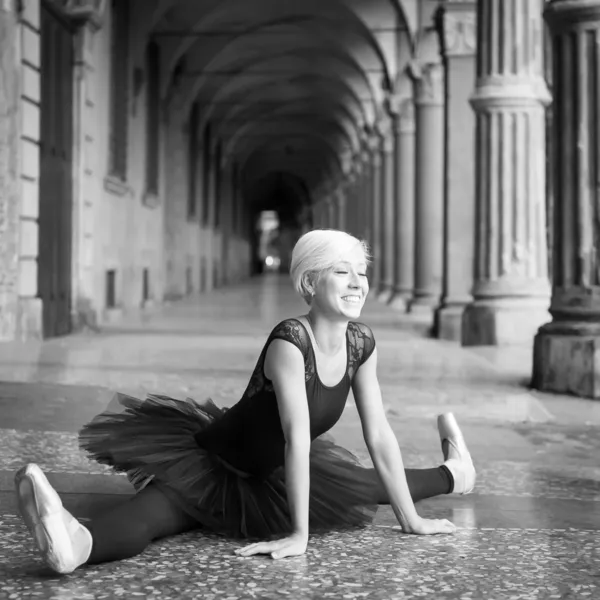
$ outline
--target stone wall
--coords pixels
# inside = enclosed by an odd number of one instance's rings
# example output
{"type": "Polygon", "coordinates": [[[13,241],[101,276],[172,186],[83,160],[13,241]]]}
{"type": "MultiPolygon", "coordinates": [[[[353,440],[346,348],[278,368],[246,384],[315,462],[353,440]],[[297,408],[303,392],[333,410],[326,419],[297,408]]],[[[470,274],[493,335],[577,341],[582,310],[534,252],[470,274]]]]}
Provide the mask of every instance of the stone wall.
{"type": "MultiPolygon", "coordinates": [[[[197,185],[196,216],[188,218],[188,134],[185,116],[171,115],[164,106],[161,115],[160,180],[158,196],[147,196],[145,176],[147,139],[146,122],[146,88],[147,76],[139,48],[145,47],[147,35],[135,13],[131,16],[128,114],[127,169],[125,181],[117,181],[109,175],[111,61],[110,54],[112,27],[109,2],[102,18],[79,25],[74,33],[75,61],[73,72],[73,265],[72,298],[74,327],[100,324],[144,308],[148,300],[156,302],[209,290],[223,282],[233,283],[250,275],[248,228],[232,221],[231,201],[222,212],[219,230],[213,227],[217,203],[232,197],[231,185],[222,186],[221,200],[216,198],[214,186],[208,186],[213,207],[208,228],[200,223],[203,185],[197,185]],[[115,306],[107,306],[108,272],[115,272],[115,306]]],[[[0,9],[0,340],[40,337],[42,330],[42,308],[37,289],[38,227],[40,156],[40,0],[23,0],[21,15],[16,12],[17,4],[5,1],[0,9]]]]}

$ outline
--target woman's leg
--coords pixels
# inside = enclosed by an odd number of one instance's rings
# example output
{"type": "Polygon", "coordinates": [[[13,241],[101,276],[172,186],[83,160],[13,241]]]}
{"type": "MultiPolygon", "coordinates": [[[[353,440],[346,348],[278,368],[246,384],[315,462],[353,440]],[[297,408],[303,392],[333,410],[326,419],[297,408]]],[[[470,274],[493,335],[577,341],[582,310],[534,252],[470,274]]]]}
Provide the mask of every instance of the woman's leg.
{"type": "MultiPolygon", "coordinates": [[[[452,493],[453,489],[453,479],[449,470],[443,465],[439,467],[427,469],[405,469],[406,478],[413,502],[415,502],[440,495],[452,493]]],[[[385,489],[375,469],[373,468],[367,468],[364,475],[372,484],[373,488],[374,500],[379,504],[389,504],[389,498],[385,489]]]]}
{"type": "MultiPolygon", "coordinates": [[[[405,469],[408,486],[413,500],[415,502],[440,495],[452,493],[466,494],[471,492],[475,484],[476,474],[471,457],[459,427],[452,413],[446,413],[438,416],[438,429],[445,463],[436,468],[426,469],[405,469]]],[[[389,504],[389,499],[375,469],[367,469],[366,477],[372,482],[374,493],[379,504],[389,504]]]]}
{"type": "Polygon", "coordinates": [[[169,499],[156,485],[150,484],[129,500],[94,518],[86,526],[92,534],[92,549],[86,564],[95,564],[129,558],[140,554],[152,541],[185,532],[194,529],[198,526],[197,521],[187,514],[169,499]]]}
{"type": "Polygon", "coordinates": [[[128,501],[93,519],[89,527],[84,526],[64,508],[59,496],[38,466],[30,463],[15,475],[16,490],[22,516],[40,552],[48,566],[58,573],[69,573],[85,563],[93,564],[127,558],[141,553],[152,540],[184,532],[196,527],[197,523],[167,498],[156,485],[151,484],[128,501]]]}

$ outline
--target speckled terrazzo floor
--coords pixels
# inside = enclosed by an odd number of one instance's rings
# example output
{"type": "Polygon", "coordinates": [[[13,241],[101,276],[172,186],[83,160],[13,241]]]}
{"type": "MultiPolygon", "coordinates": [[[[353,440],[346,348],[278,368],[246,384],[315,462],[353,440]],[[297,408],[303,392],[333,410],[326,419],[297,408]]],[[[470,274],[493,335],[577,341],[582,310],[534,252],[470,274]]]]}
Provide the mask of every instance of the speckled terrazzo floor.
{"type": "MultiPolygon", "coordinates": [[[[421,467],[439,464],[440,454],[434,416],[449,408],[458,415],[480,474],[475,493],[465,497],[445,496],[420,503],[418,510],[423,516],[450,518],[459,528],[454,536],[416,537],[399,533],[389,506],[380,508],[373,526],[361,531],[312,537],[306,556],[279,561],[262,558],[241,559],[232,553],[240,544],[194,532],[155,543],[141,556],[119,563],[88,567],[66,577],[55,576],[41,564],[17,513],[12,486],[14,471],[27,461],[39,462],[63,497],[66,506],[82,519],[125,499],[133,491],[125,478],[87,460],[77,448],[76,429],[105,406],[115,388],[137,393],[160,391],[180,396],[210,397],[228,405],[238,397],[270,326],[280,319],[303,311],[284,281],[270,278],[177,305],[98,335],[77,336],[35,344],[0,344],[0,600],[28,598],[193,598],[222,599],[255,598],[486,599],[600,598],[600,403],[531,394],[519,384],[527,373],[514,367],[502,370],[502,355],[472,352],[446,343],[423,339],[397,315],[375,303],[367,306],[363,319],[373,324],[380,348],[380,375],[388,416],[401,445],[406,466],[421,467]]],[[[332,434],[368,462],[355,408],[351,402],[332,434]]]]}

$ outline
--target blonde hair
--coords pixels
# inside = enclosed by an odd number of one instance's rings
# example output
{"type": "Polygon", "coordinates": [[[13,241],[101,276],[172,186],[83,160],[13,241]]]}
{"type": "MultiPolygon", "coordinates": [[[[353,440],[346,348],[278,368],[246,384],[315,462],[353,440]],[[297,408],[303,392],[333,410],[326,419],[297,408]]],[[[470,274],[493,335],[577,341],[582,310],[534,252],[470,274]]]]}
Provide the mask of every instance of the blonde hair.
{"type": "Polygon", "coordinates": [[[370,263],[370,255],[367,243],[345,232],[332,229],[317,229],[308,232],[301,236],[294,247],[291,259],[290,274],[295,290],[309,303],[311,295],[310,286],[315,286],[321,274],[325,271],[334,267],[336,263],[344,259],[352,252],[359,248],[363,251],[366,264],[370,263]]]}

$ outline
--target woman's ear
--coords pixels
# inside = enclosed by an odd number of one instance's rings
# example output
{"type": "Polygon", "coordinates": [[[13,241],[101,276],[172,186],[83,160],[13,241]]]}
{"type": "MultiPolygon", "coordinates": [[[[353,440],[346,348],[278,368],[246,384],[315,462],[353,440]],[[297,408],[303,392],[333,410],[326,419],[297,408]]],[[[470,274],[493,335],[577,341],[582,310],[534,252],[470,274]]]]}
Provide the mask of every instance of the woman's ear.
{"type": "Polygon", "coordinates": [[[311,273],[305,273],[303,276],[303,284],[304,288],[311,297],[314,296],[315,292],[314,279],[311,273]]]}

